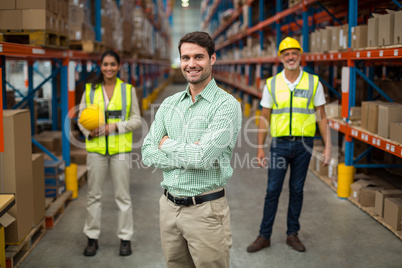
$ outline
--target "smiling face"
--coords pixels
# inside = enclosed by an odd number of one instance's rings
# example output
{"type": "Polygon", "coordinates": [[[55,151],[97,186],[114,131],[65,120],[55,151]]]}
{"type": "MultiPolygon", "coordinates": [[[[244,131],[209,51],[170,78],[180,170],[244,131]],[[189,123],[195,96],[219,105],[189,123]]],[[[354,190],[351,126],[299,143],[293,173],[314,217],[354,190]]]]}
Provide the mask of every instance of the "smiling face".
{"type": "Polygon", "coordinates": [[[299,67],[300,66],[301,54],[300,50],[296,49],[287,49],[281,53],[281,61],[283,64],[285,69],[290,71],[297,70],[299,67]]]}
{"type": "Polygon", "coordinates": [[[102,62],[101,65],[101,72],[103,75],[104,79],[108,80],[116,78],[118,73],[120,69],[120,66],[115,57],[108,55],[104,57],[102,62]]]}
{"type": "Polygon", "coordinates": [[[214,53],[210,59],[206,49],[196,44],[192,43],[183,43],[181,46],[181,69],[184,76],[189,83],[195,85],[207,85],[211,79],[212,66],[216,60],[216,54],[214,53]]]}

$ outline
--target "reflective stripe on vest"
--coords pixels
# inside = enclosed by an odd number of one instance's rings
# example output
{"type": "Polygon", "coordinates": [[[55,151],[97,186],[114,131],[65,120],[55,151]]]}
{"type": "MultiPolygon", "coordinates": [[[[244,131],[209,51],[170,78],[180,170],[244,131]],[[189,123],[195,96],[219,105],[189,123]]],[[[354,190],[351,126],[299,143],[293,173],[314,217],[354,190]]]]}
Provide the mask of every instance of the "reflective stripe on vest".
{"type": "MultiPolygon", "coordinates": [[[[93,90],[91,84],[86,84],[86,98],[87,106],[91,104],[98,104],[100,108],[104,111],[106,110],[105,114],[106,122],[109,123],[115,123],[126,120],[128,117],[132,99],[131,98],[131,85],[125,83],[119,79],[117,79],[115,88],[120,85],[120,93],[116,97],[114,92],[107,108],[103,107],[105,106],[103,90],[100,84],[93,90]]],[[[132,149],[132,131],[127,133],[119,134],[113,134],[106,137],[104,136],[94,138],[90,140],[86,139],[86,145],[87,151],[105,155],[107,153],[111,155],[119,153],[130,152],[132,149]]]]}
{"type": "Polygon", "coordinates": [[[292,93],[287,85],[282,73],[268,79],[267,80],[267,84],[268,90],[272,97],[274,105],[273,104],[271,115],[271,136],[275,137],[288,136],[314,136],[316,131],[315,120],[315,109],[312,101],[315,95],[318,84],[318,77],[303,71],[302,77],[299,83],[292,93]]]}

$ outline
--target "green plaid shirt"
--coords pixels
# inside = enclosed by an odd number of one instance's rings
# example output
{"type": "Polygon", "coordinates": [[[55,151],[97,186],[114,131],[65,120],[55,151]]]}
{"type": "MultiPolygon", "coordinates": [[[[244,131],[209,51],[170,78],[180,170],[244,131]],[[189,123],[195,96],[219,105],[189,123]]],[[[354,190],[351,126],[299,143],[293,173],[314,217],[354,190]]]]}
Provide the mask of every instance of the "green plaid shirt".
{"type": "Polygon", "coordinates": [[[239,102],[231,95],[217,86],[213,78],[210,83],[195,97],[195,102],[192,101],[188,85],[185,91],[177,93],[165,99],[158,110],[149,132],[144,141],[142,148],[142,158],[145,165],[157,167],[163,169],[163,178],[162,187],[177,196],[194,196],[205,192],[223,187],[232,175],[233,171],[230,162],[235,144],[241,127],[242,115],[239,102]],[[159,142],[166,134],[168,138],[159,151],[159,142]]]}

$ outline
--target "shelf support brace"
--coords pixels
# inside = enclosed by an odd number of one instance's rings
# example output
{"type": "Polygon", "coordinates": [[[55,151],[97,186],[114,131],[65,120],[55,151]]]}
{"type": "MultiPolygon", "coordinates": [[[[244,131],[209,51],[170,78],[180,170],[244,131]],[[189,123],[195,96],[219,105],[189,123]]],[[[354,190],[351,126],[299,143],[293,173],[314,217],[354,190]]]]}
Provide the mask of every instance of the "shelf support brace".
{"type": "Polygon", "coordinates": [[[368,82],[371,87],[372,87],[385,98],[390,102],[393,102],[393,100],[384,92],[373,82],[362,72],[357,68],[356,69],[357,74],[359,74],[362,78],[368,82]]]}
{"type": "Polygon", "coordinates": [[[354,166],[356,164],[362,159],[366,156],[370,154],[372,152],[373,148],[373,146],[371,146],[366,150],[353,161],[354,166]]]}
{"type": "Polygon", "coordinates": [[[339,20],[324,6],[318,1],[316,3],[318,4],[320,8],[324,11],[335,21],[341,25],[343,25],[340,20],[339,20]]]}
{"type": "Polygon", "coordinates": [[[24,95],[17,89],[7,81],[4,82],[14,91],[21,97],[24,97],[24,95]]]}
{"type": "MultiPolygon", "coordinates": [[[[30,101],[33,100],[34,96],[35,93],[46,83],[51,79],[53,79],[57,74],[59,70],[59,69],[54,70],[50,76],[43,81],[34,89],[32,88],[31,81],[33,84],[33,71],[31,74],[30,68],[30,66],[28,69],[29,85],[30,90],[29,91],[28,95],[26,96],[19,102],[12,107],[12,109],[16,109],[20,106],[26,101],[30,101]]],[[[27,105],[24,105],[21,107],[25,107],[27,105]]]]}
{"type": "Polygon", "coordinates": [[[391,0],[399,7],[397,8],[401,8],[402,6],[397,0],[391,0]]]}
{"type": "Polygon", "coordinates": [[[45,147],[40,143],[33,138],[31,138],[32,144],[33,144],[39,148],[39,149],[45,153],[55,161],[56,161],[60,160],[45,147]]]}

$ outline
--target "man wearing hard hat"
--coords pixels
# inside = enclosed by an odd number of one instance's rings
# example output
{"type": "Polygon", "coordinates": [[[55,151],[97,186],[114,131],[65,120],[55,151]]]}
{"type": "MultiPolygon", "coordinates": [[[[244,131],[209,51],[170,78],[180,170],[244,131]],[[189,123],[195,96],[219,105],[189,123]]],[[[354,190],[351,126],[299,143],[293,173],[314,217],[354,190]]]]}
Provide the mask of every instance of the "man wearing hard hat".
{"type": "Polygon", "coordinates": [[[307,73],[300,68],[301,55],[303,51],[298,41],[290,37],[286,37],[279,45],[278,55],[284,67],[283,71],[267,80],[260,103],[262,107],[261,117],[259,121],[258,142],[258,151],[257,156],[260,167],[264,167],[268,164],[268,183],[264,206],[263,217],[258,237],[247,248],[247,252],[256,252],[270,246],[270,239],[278,205],[278,200],[281,193],[284,180],[289,164],[290,166],[289,193],[289,201],[287,219],[287,236],[286,243],[293,249],[303,253],[306,249],[298,237],[298,232],[300,228],[299,219],[302,207],[303,197],[303,189],[311,156],[313,144],[313,138],[316,132],[316,120],[318,123],[319,129],[325,145],[325,149],[322,158],[325,167],[330,162],[331,146],[324,107],[325,99],[322,85],[319,81],[318,76],[307,73]],[[272,139],[268,163],[265,159],[264,145],[269,126],[272,139]]]}

